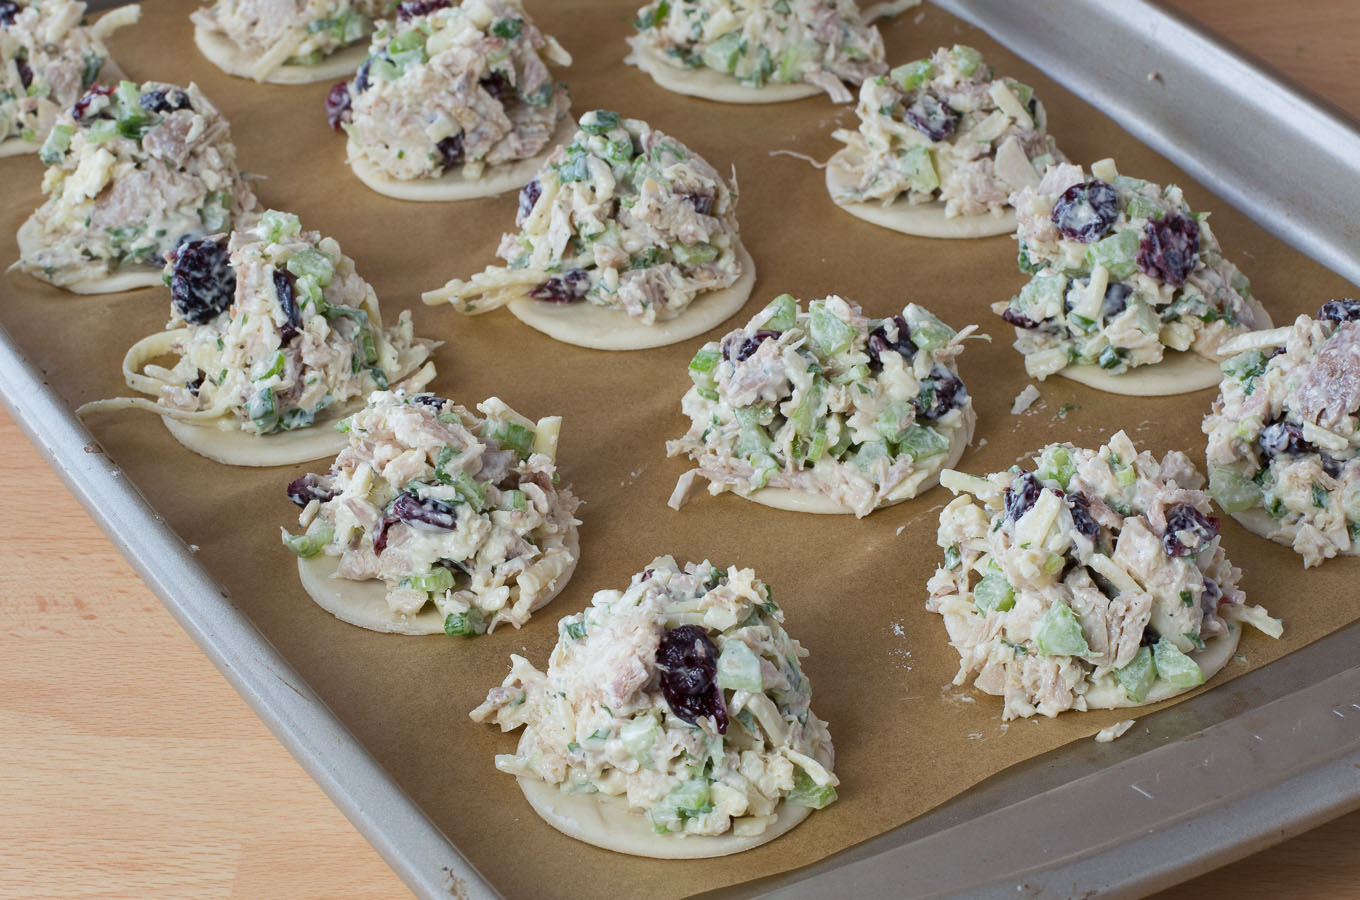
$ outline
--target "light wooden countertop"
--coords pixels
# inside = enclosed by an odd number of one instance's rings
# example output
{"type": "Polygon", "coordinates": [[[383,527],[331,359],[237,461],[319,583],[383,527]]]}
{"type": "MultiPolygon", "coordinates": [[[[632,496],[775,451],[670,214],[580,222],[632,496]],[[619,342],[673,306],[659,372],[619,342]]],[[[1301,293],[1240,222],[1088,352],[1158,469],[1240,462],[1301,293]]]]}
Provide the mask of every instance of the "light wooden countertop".
{"type": "MultiPolygon", "coordinates": [[[[0,660],[0,897],[386,898],[410,896],[404,886],[221,677],[106,540],[7,415],[0,416],[0,660]]],[[[1360,118],[1360,4],[1321,0],[1172,0],[1181,9],[1360,118]]],[[[1357,812],[1163,894],[1167,898],[1360,898],[1360,816],[1357,812]]]]}

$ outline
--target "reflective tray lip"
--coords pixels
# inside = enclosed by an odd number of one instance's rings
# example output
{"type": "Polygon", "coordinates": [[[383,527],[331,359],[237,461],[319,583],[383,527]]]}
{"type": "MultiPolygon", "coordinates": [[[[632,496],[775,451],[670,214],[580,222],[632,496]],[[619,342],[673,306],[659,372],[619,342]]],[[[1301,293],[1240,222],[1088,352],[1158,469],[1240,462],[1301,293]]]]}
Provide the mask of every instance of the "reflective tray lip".
{"type": "MultiPolygon", "coordinates": [[[[1229,685],[1158,714],[1158,724],[1183,735],[1161,748],[1121,747],[1117,764],[1086,766],[1080,778],[1063,778],[1061,761],[1082,751],[1070,746],[1017,767],[902,827],[803,870],[717,892],[712,897],[816,898],[852,887],[859,897],[1067,897],[1099,890],[1103,897],[1139,896],[1246,855],[1360,806],[1360,665],[1333,672],[1336,659],[1360,659],[1360,622],[1229,685]],[[1116,783],[1151,794],[1147,807],[1105,844],[1072,827],[1102,814],[1102,792],[1116,783]],[[1285,670],[1302,686],[1225,718],[1236,683],[1270,678],[1285,670]],[[1032,829],[1038,816],[1083,836],[1068,847],[1053,844],[1023,863],[1015,856],[1034,849],[1011,840],[1018,823],[1032,829]],[[1164,772],[1175,804],[1155,802],[1164,772]],[[1216,755],[1237,750],[1230,777],[1216,755]],[[1204,711],[1216,724],[1195,729],[1196,710],[1204,711]]],[[[1360,208],[1360,141],[1354,120],[1150,0],[932,0],[937,6],[984,30],[1111,118],[1273,234],[1354,283],[1360,283],[1360,243],[1348,211],[1360,208]],[[1288,168],[1234,137],[1253,119],[1289,128],[1295,150],[1288,168]]],[[[478,873],[304,682],[102,451],[8,334],[0,327],[0,400],[94,520],[221,673],[415,894],[424,897],[493,898],[503,896],[478,873]]]]}

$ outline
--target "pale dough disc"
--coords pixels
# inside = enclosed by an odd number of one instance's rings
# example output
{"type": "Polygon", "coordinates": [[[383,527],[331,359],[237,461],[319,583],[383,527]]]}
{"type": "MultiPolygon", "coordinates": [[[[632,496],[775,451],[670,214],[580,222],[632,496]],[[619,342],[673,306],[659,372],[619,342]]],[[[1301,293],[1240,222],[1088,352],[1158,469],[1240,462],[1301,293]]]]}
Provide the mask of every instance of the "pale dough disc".
{"type": "MultiPolygon", "coordinates": [[[[1254,508],[1230,514],[1240,525],[1253,534],[1291,548],[1298,529],[1296,525],[1292,526],[1283,524],[1269,515],[1264,509],[1254,508]]],[[[1351,556],[1360,556],[1360,542],[1352,541],[1349,548],[1338,551],[1338,555],[1351,556]]]]}
{"type": "MultiPolygon", "coordinates": [[[[913,498],[938,484],[939,474],[944,468],[954,468],[971,440],[976,422],[975,413],[970,406],[966,413],[964,427],[954,429],[950,436],[951,444],[947,453],[932,458],[928,466],[914,473],[890,495],[875,508],[881,509],[913,498]]],[[[853,515],[853,510],[823,494],[816,494],[785,488],[765,487],[744,496],[748,499],[776,509],[817,514],[840,514],[853,515]]]]}
{"type": "Polygon", "coordinates": [[[776,807],[776,820],[758,835],[740,837],[730,833],[722,835],[676,835],[656,834],[644,813],[629,810],[625,798],[599,794],[573,794],[562,791],[558,786],[527,777],[518,777],[519,786],[536,813],[556,829],[572,838],[616,852],[657,859],[694,859],[716,857],[740,852],[768,842],[787,832],[804,820],[810,812],[809,808],[782,802],[776,807]]]}
{"type": "MultiPolygon", "coordinates": [[[[64,284],[59,284],[40,278],[62,289],[79,294],[101,294],[118,293],[148,287],[163,285],[162,269],[145,267],[122,271],[101,277],[84,279],[64,284]]],[[[21,260],[34,255],[41,246],[36,221],[31,215],[20,228],[17,234],[17,241],[21,260]]]]}
{"type": "MultiPolygon", "coordinates": [[[[1092,388],[1126,396],[1167,396],[1188,393],[1218,386],[1224,376],[1219,364],[1189,351],[1176,351],[1167,349],[1161,362],[1147,366],[1140,366],[1116,375],[1092,365],[1069,366],[1060,371],[1059,375],[1092,388]]],[[[1247,301],[1257,321],[1258,330],[1272,327],[1271,318],[1262,305],[1254,297],[1247,301]]]]}
{"type": "MultiPolygon", "coordinates": [[[[1186,692],[1198,686],[1187,687],[1176,685],[1160,677],[1152,685],[1142,702],[1132,702],[1112,674],[1103,679],[1092,685],[1084,695],[1088,709],[1112,709],[1145,706],[1166,700],[1186,692]]],[[[1225,666],[1238,647],[1242,629],[1237,622],[1228,622],[1228,631],[1207,641],[1204,649],[1188,654],[1200,666],[1206,684],[1225,666]]]]}
{"type": "Polygon", "coordinates": [[[518,189],[534,178],[549,156],[558,145],[570,142],[576,131],[576,122],[569,115],[559,123],[544,150],[533,157],[487,168],[479,179],[471,180],[465,178],[460,169],[450,169],[437,178],[406,180],[393,179],[380,170],[357,150],[351,137],[347,143],[347,160],[355,175],[367,186],[378,193],[397,199],[415,201],[454,201],[495,195],[518,189]]]}
{"type": "MultiPolygon", "coordinates": [[[[261,467],[290,465],[335,455],[348,444],[348,436],[334,429],[333,424],[344,416],[331,415],[309,427],[266,435],[258,435],[241,430],[234,416],[219,420],[226,427],[182,421],[166,416],[161,417],[172,436],[187,448],[200,455],[227,465],[261,467]]],[[[355,408],[351,405],[345,410],[352,413],[355,408]]]]}
{"type": "Polygon", "coordinates": [[[809,83],[769,83],[760,87],[747,87],[734,77],[708,68],[690,69],[673,66],[660,54],[643,41],[639,35],[628,39],[633,51],[624,59],[649,75],[661,87],[673,92],[720,102],[747,104],[762,104],[783,102],[801,99],[822,93],[821,89],[809,83]]]}
{"type": "MultiPolygon", "coordinates": [[[[367,42],[361,42],[339,50],[314,66],[282,64],[260,79],[266,83],[294,85],[341,79],[354,74],[368,56],[367,42]]],[[[195,22],[194,33],[195,43],[206,58],[227,74],[256,81],[252,74],[256,60],[245,53],[223,32],[207,29],[195,22]]]]}
{"type": "Polygon", "coordinates": [[[19,137],[9,137],[0,142],[0,158],[14,156],[29,153],[36,153],[41,147],[41,143],[27,141],[19,137]]]}
{"type": "Polygon", "coordinates": [[[607,350],[636,350],[664,346],[689,339],[716,327],[738,312],[749,298],[756,279],[755,262],[740,244],[736,251],[743,270],[737,282],[726,288],[709,292],[699,297],[677,317],[650,325],[643,325],[621,310],[604,308],[587,302],[565,304],[545,302],[527,298],[510,301],[507,309],[521,321],[559,341],[588,348],[607,350]]]}
{"type": "MultiPolygon", "coordinates": [[[[386,600],[387,589],[385,583],[377,579],[358,581],[334,577],[339,565],[338,558],[320,554],[310,558],[298,558],[299,577],[308,595],[325,610],[347,623],[374,631],[412,635],[443,634],[445,617],[434,604],[428,602],[413,616],[393,612],[386,600]]],[[[549,590],[532,609],[538,610],[558,595],[573,574],[579,555],[579,539],[577,527],[572,525],[564,545],[573,557],[572,563],[552,583],[549,590]]],[[[517,595],[517,588],[512,590],[512,598],[517,595]]]]}
{"type": "Polygon", "coordinates": [[[938,201],[921,204],[910,203],[904,194],[887,206],[877,202],[859,202],[836,199],[838,194],[855,188],[855,177],[838,162],[848,157],[849,148],[843,148],[828,160],[825,170],[826,185],[834,203],[852,215],[876,225],[918,237],[957,239],[977,238],[1013,233],[1017,227],[1014,209],[1007,207],[999,213],[977,216],[945,216],[945,203],[938,201]]]}

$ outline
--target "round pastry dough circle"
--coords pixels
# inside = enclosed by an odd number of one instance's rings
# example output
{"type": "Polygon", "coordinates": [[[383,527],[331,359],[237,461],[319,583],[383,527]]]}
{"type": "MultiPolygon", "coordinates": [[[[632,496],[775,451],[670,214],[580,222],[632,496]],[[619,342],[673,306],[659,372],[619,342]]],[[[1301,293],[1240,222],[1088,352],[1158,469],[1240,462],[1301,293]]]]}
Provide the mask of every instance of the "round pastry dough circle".
{"type": "MultiPolygon", "coordinates": [[[[85,295],[119,293],[143,288],[163,285],[162,268],[146,268],[129,269],[94,278],[88,278],[65,284],[59,284],[44,279],[40,279],[69,292],[85,295]]],[[[38,228],[35,217],[30,216],[19,229],[16,237],[21,260],[33,256],[41,247],[42,243],[38,236],[38,228]]]]}
{"type": "MultiPolygon", "coordinates": [[[[944,468],[955,468],[972,438],[976,422],[976,412],[970,407],[965,414],[963,426],[952,431],[950,449],[945,453],[934,457],[928,466],[914,473],[908,481],[915,480],[914,486],[908,486],[909,495],[883,500],[874,509],[885,508],[913,498],[938,484],[939,474],[944,468]]],[[[822,494],[816,494],[785,488],[765,487],[744,496],[763,505],[782,510],[818,514],[837,514],[854,515],[853,510],[822,494]]]]}
{"type": "MultiPolygon", "coordinates": [[[[339,565],[338,558],[322,554],[309,558],[298,558],[298,571],[303,588],[318,605],[342,621],[373,631],[411,635],[443,634],[445,617],[434,604],[427,602],[413,617],[392,611],[386,600],[387,589],[385,583],[377,579],[358,581],[334,577],[339,565]]],[[[572,562],[552,583],[548,592],[533,607],[531,611],[539,610],[559,594],[573,574],[579,557],[579,536],[577,526],[572,525],[567,535],[565,547],[573,556],[572,562]]]]}
{"type": "Polygon", "coordinates": [[[874,202],[847,201],[836,199],[838,193],[853,189],[854,177],[839,163],[849,157],[849,148],[843,148],[828,160],[825,170],[825,183],[834,203],[852,215],[876,225],[914,236],[933,238],[968,239],[1013,233],[1018,228],[1014,210],[1008,207],[999,213],[977,216],[946,216],[944,203],[940,201],[913,205],[904,194],[887,206],[874,202]]]}
{"type": "Polygon", "coordinates": [[[27,153],[36,153],[41,148],[41,144],[24,140],[20,137],[12,137],[0,141],[0,158],[10,157],[27,153]]]}
{"type": "MultiPolygon", "coordinates": [[[[367,41],[361,42],[338,50],[314,66],[282,64],[261,79],[265,83],[288,85],[298,85],[340,79],[354,74],[368,56],[367,41]]],[[[244,53],[224,32],[208,29],[196,23],[193,30],[195,43],[206,58],[224,72],[237,77],[255,80],[251,73],[257,60],[244,53]]]]}
{"type": "Polygon", "coordinates": [[[263,467],[290,465],[336,455],[348,442],[348,436],[333,429],[334,423],[363,405],[349,403],[337,414],[304,428],[265,435],[259,435],[242,430],[234,416],[223,417],[219,422],[228,427],[182,421],[168,416],[160,417],[173,437],[191,451],[219,463],[236,466],[263,467]]]}
{"type": "Polygon", "coordinates": [[[559,341],[592,349],[611,350],[639,350],[669,345],[695,337],[716,327],[740,311],[750,296],[756,279],[755,263],[743,245],[738,244],[737,253],[743,272],[733,285],[700,296],[675,318],[645,326],[621,310],[605,308],[586,302],[559,304],[527,299],[514,300],[507,305],[510,312],[523,322],[559,341]]]}
{"type": "Polygon", "coordinates": [[[719,102],[746,104],[763,104],[784,102],[807,98],[823,92],[819,87],[806,82],[790,83],[771,83],[758,87],[747,87],[730,75],[707,68],[683,69],[671,65],[638,35],[629,39],[632,51],[625,60],[649,75],[658,86],[673,92],[719,102]]]}
{"type": "MultiPolygon", "coordinates": [[[[1111,393],[1129,396],[1169,396],[1193,392],[1219,386],[1223,376],[1219,364],[1189,351],[1176,351],[1167,349],[1162,361],[1152,365],[1135,367],[1121,374],[1112,374],[1094,365],[1078,365],[1065,367],[1057,374],[1086,386],[1111,393]]],[[[1273,327],[1271,318],[1263,306],[1253,297],[1247,301],[1257,321],[1257,330],[1273,327]]]]}
{"type": "Polygon", "coordinates": [[[496,195],[518,189],[534,178],[549,156],[558,145],[570,142],[576,131],[576,122],[567,115],[558,125],[544,150],[533,157],[487,168],[477,180],[470,180],[464,177],[459,169],[450,169],[437,178],[404,180],[394,179],[383,172],[357,150],[352,138],[347,139],[347,162],[360,181],[376,192],[395,199],[432,202],[453,201],[496,195]]]}
{"type": "MultiPolygon", "coordinates": [[[[1258,536],[1293,549],[1293,538],[1297,533],[1297,526],[1284,525],[1269,515],[1264,509],[1254,508],[1230,514],[1243,528],[1258,536]]],[[[1338,555],[1351,556],[1360,556],[1360,542],[1353,541],[1348,549],[1338,551],[1338,555]]]]}
{"type": "MultiPolygon", "coordinates": [[[[1141,702],[1135,702],[1129,699],[1118,682],[1111,674],[1103,682],[1092,685],[1084,695],[1088,709],[1113,709],[1145,706],[1167,700],[1191,690],[1199,685],[1186,687],[1173,684],[1159,676],[1141,702]]],[[[1206,684],[1223,669],[1238,647],[1242,631],[1240,624],[1228,621],[1228,631],[1207,641],[1204,649],[1189,654],[1200,668],[1206,684]]]]}

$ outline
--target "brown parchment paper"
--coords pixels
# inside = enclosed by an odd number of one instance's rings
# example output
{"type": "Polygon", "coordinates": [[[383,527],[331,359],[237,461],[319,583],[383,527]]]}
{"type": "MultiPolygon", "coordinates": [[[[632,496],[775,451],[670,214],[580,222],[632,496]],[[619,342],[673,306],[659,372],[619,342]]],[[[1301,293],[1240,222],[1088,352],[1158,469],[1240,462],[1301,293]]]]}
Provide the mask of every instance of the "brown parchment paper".
{"type": "MultiPolygon", "coordinates": [[[[837,146],[828,133],[856,119],[823,97],[773,106],[720,105],[666,93],[622,60],[634,4],[628,0],[530,1],[531,12],[576,58],[566,78],[578,112],[601,106],[644,118],[739,177],[742,234],[760,269],[754,296],[740,316],[701,339],[654,351],[609,354],[557,343],[501,312],[473,319],[419,304],[418,293],[490,264],[501,232],[512,229],[515,195],[453,204],[408,203],[382,198],[362,186],[343,165],[344,139],[327,128],[321,104],[329,86],[278,87],[231,79],[207,63],[193,47],[187,16],[194,3],[146,0],[141,24],[118,32],[112,45],[134,78],[197,83],[230,117],[242,167],[264,176],[259,192],[266,205],[297,212],[305,226],[335,236],[377,290],[389,319],[412,307],[418,334],[444,339],[433,389],[470,405],[494,393],[528,416],[563,415],[559,470],[583,498],[582,561],[566,591],[519,632],[509,628],[475,640],[386,636],[341,624],[310,602],[297,583],[293,558],[279,543],[279,526],[296,526],[296,510],[282,494],[289,479],[328,462],[265,470],[222,467],[185,450],[148,414],[100,415],[89,422],[97,438],[272,642],[478,869],[508,897],[682,896],[796,868],[904,823],[1007,767],[1147,711],[1075,714],[1003,727],[999,699],[947,687],[958,663],[939,618],[924,611],[926,580],[942,557],[934,541],[943,488],[863,520],[784,513],[702,490],[681,513],[664,504],[686,461],[665,459],[664,442],[686,431],[678,402],[689,384],[685,365],[698,345],[738,325],[781,291],[810,300],[836,291],[881,316],[914,299],[957,327],[979,322],[993,342],[971,342],[960,367],[980,415],[976,441],[960,468],[992,472],[1057,439],[1093,446],[1120,427],[1158,454],[1177,447],[1203,462],[1200,423],[1214,392],[1162,399],[1124,399],[1051,378],[1030,414],[1010,416],[1011,400],[1027,383],[1010,331],[987,307],[1022,286],[1010,237],[958,242],[911,238],[868,225],[832,206],[817,170],[777,149],[826,158],[837,146]],[[567,839],[539,820],[491,759],[517,740],[465,716],[506,673],[512,651],[545,665],[560,616],[582,609],[597,588],[621,588],[656,555],[666,555],[753,567],[772,586],[792,632],[808,649],[815,708],[835,736],[840,800],[771,845],[721,860],[662,863],[614,854],[567,839]]],[[[998,70],[1033,85],[1049,109],[1052,131],[1070,158],[1083,164],[1113,154],[1124,173],[1182,184],[1193,207],[1213,210],[1216,232],[1280,324],[1350,290],[1344,281],[1271,238],[1089,107],[979,33],[928,6],[883,26],[890,62],[900,63],[957,41],[979,47],[998,70]]],[[[107,297],[72,297],[12,271],[0,279],[0,320],[69,404],[125,394],[118,363],[132,341],[164,327],[169,292],[160,288],[107,297]]],[[[1286,635],[1276,642],[1250,631],[1218,683],[1299,648],[1355,618],[1356,560],[1337,560],[1308,573],[1290,550],[1252,536],[1224,516],[1224,541],[1249,597],[1285,619],[1286,635]]],[[[0,161],[6,201],[0,223],[0,256],[15,259],[14,232],[40,199],[41,164],[30,156],[0,161]]]]}

